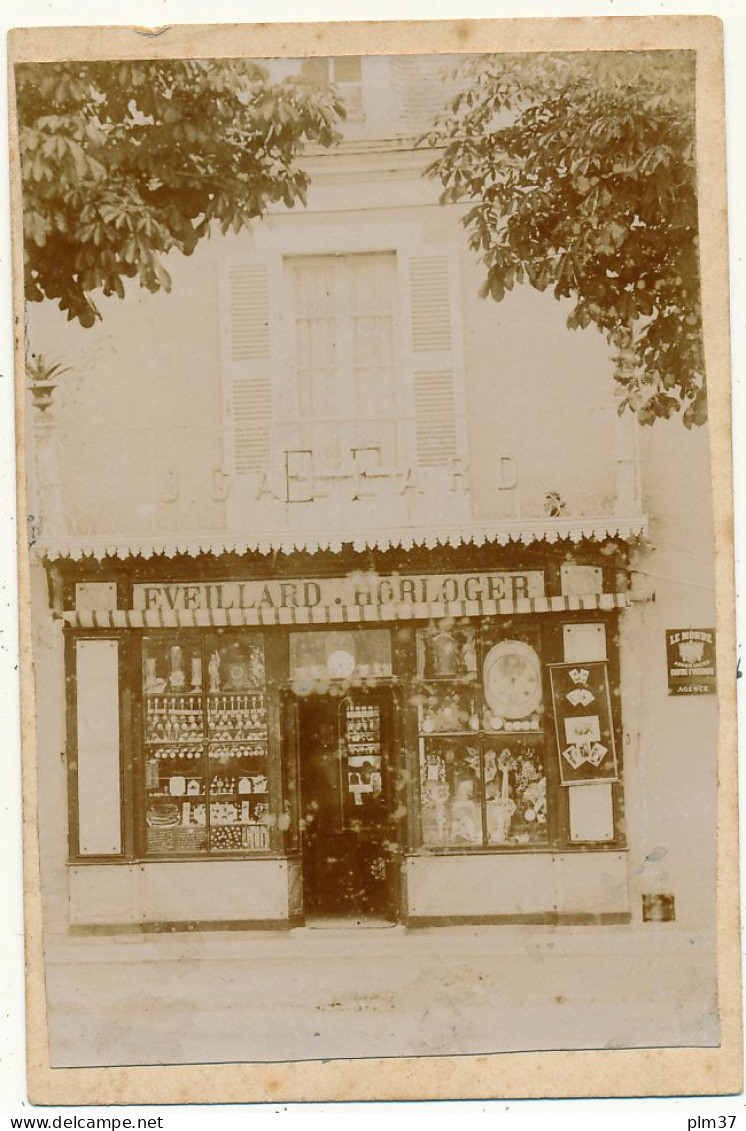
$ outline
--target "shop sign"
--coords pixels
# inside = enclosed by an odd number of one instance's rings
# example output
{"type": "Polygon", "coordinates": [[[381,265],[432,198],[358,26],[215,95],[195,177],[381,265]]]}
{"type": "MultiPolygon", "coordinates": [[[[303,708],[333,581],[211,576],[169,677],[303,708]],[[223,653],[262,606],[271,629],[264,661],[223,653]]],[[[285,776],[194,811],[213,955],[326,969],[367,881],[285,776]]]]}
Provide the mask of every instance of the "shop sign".
{"type": "Polygon", "coordinates": [[[544,597],[545,589],[543,570],[520,572],[435,574],[379,576],[370,572],[333,578],[226,581],[210,583],[137,584],[133,586],[133,608],[137,610],[192,611],[264,608],[269,609],[288,609],[326,607],[392,606],[544,597]]]}
{"type": "Polygon", "coordinates": [[[669,695],[691,695],[716,693],[715,629],[710,629],[666,630],[666,642],[669,695]]]}
{"type": "Polygon", "coordinates": [[[618,771],[613,728],[608,668],[606,662],[553,664],[549,666],[559,760],[561,784],[566,786],[618,780],[618,771]]]}

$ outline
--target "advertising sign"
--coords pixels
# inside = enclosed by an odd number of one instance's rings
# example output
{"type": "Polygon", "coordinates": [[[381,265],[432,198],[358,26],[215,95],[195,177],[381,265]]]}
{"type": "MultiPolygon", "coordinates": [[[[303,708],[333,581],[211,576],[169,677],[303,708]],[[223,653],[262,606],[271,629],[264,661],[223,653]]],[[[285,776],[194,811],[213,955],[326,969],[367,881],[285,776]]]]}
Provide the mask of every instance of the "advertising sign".
{"type": "Polygon", "coordinates": [[[714,629],[682,629],[666,631],[666,642],[669,695],[683,695],[714,694],[716,690],[716,668],[715,645],[716,634],[714,629]]]}
{"type": "Polygon", "coordinates": [[[558,749],[561,785],[574,785],[618,780],[618,770],[614,738],[607,662],[553,664],[549,666],[558,749]]]}

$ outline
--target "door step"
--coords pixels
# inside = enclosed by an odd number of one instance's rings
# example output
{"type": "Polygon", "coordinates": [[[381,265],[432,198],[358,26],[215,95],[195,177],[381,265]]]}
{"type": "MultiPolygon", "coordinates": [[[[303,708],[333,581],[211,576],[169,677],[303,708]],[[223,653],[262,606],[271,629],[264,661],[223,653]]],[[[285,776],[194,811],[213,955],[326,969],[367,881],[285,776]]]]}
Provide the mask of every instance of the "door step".
{"type": "Polygon", "coordinates": [[[360,929],[394,929],[398,924],[393,921],[380,917],[348,915],[330,915],[328,916],[307,916],[305,922],[305,927],[311,929],[341,930],[360,929]]]}

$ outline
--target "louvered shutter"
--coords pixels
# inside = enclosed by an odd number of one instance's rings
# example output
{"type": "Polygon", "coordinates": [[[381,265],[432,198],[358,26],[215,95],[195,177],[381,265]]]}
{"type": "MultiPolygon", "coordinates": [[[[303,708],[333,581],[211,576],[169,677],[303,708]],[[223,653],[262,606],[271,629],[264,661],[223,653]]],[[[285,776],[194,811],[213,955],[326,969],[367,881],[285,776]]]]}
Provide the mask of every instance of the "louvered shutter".
{"type": "Polygon", "coordinates": [[[236,476],[260,473],[270,464],[272,409],[272,336],[269,275],[267,265],[259,261],[244,260],[232,263],[226,268],[223,299],[224,319],[224,393],[227,464],[236,476]]]}
{"type": "Polygon", "coordinates": [[[466,457],[461,331],[458,304],[458,256],[455,248],[425,247],[405,256],[403,284],[409,297],[409,363],[411,368],[414,458],[420,468],[450,468],[454,460],[466,457]]]}

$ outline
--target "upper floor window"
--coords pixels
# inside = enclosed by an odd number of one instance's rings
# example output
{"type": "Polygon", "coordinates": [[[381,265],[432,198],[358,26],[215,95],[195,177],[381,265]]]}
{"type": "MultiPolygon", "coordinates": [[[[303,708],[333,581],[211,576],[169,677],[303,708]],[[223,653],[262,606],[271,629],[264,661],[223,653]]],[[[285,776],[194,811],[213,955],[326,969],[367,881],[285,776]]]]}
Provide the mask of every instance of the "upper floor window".
{"type": "Polygon", "coordinates": [[[408,499],[414,491],[451,489],[452,475],[463,471],[466,458],[465,404],[458,295],[458,251],[452,246],[419,243],[394,249],[289,254],[284,248],[273,255],[227,263],[225,279],[224,396],[227,469],[236,476],[277,476],[300,462],[313,489],[303,492],[303,500],[328,496],[337,480],[345,477],[355,497],[359,497],[356,476],[364,473],[377,487],[408,499]],[[418,468],[416,486],[410,472],[418,468]]]}
{"type": "Polygon", "coordinates": [[[323,420],[377,418],[391,415],[394,397],[395,339],[395,320],[397,281],[395,254],[364,254],[344,256],[325,256],[290,260],[288,264],[292,279],[294,345],[298,411],[300,419],[323,420]]]}
{"type": "Polygon", "coordinates": [[[301,75],[322,85],[330,83],[336,86],[345,106],[348,120],[359,121],[364,119],[362,76],[362,57],[353,55],[332,57],[314,57],[303,59],[301,63],[301,75]]]}

